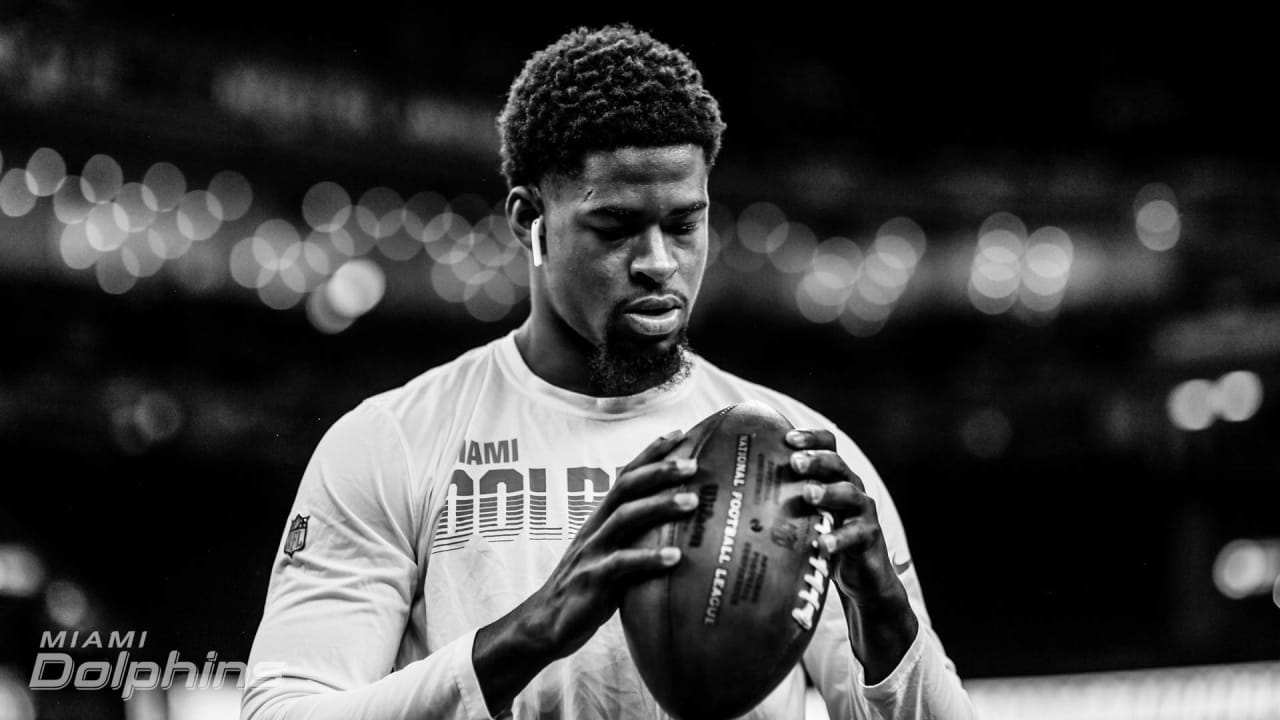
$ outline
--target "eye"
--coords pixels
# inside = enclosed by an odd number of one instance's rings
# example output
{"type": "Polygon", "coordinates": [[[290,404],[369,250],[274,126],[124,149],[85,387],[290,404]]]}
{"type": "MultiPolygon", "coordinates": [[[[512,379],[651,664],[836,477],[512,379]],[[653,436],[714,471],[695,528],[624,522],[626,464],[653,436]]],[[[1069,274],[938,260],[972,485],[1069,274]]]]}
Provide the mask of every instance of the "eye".
{"type": "Polygon", "coordinates": [[[695,233],[701,225],[701,220],[691,220],[668,227],[667,232],[676,235],[689,235],[695,233]]]}
{"type": "Polygon", "coordinates": [[[618,226],[606,228],[598,227],[593,227],[592,230],[598,237],[607,242],[615,243],[624,240],[633,234],[631,230],[625,227],[618,226]]]}

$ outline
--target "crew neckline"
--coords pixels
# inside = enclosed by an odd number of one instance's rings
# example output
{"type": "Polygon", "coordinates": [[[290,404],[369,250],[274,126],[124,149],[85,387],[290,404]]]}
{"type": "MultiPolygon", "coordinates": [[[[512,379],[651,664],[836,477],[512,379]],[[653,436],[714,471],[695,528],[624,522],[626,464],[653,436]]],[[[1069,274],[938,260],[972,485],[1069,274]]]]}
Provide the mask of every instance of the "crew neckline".
{"type": "Polygon", "coordinates": [[[542,404],[580,416],[608,420],[620,420],[630,418],[674,403],[685,397],[694,385],[695,377],[700,371],[701,359],[689,350],[691,366],[688,375],[673,387],[656,387],[633,395],[610,397],[599,397],[580,393],[552,384],[535,373],[521,354],[515,340],[516,330],[511,331],[496,341],[496,355],[501,369],[517,389],[542,404]]]}

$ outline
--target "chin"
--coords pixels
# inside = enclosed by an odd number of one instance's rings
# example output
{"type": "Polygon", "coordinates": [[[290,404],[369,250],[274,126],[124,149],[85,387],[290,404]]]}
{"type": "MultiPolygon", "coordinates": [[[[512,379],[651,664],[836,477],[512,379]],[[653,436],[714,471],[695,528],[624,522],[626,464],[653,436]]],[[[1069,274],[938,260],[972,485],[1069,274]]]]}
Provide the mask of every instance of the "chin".
{"type": "Polygon", "coordinates": [[[688,371],[687,341],[684,324],[666,336],[648,336],[620,332],[615,328],[608,336],[604,345],[599,347],[591,361],[591,385],[598,394],[613,396],[628,395],[679,380],[688,371]]]}

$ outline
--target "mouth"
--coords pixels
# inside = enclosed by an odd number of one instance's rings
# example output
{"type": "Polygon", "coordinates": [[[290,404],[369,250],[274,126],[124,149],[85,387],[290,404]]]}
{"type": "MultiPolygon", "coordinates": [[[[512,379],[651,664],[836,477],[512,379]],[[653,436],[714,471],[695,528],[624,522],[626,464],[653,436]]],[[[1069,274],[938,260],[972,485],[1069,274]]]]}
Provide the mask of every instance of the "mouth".
{"type": "Polygon", "coordinates": [[[663,336],[672,333],[680,326],[683,304],[678,298],[669,295],[665,296],[646,297],[628,304],[623,308],[622,319],[637,334],[648,336],[663,336]]]}

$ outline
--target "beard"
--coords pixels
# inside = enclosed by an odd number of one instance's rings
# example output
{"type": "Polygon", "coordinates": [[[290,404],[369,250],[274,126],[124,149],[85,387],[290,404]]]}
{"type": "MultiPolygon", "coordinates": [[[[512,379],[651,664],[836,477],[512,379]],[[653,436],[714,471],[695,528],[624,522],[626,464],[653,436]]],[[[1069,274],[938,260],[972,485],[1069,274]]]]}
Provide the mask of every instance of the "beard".
{"type": "Polygon", "coordinates": [[[615,397],[633,395],[655,387],[668,388],[677,384],[688,376],[691,364],[688,352],[688,343],[685,326],[681,326],[670,344],[664,348],[646,345],[621,336],[615,323],[610,323],[604,345],[596,347],[589,360],[589,381],[592,394],[601,397],[615,397]]]}

